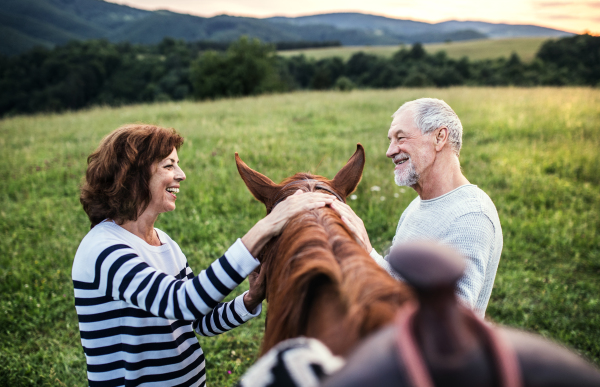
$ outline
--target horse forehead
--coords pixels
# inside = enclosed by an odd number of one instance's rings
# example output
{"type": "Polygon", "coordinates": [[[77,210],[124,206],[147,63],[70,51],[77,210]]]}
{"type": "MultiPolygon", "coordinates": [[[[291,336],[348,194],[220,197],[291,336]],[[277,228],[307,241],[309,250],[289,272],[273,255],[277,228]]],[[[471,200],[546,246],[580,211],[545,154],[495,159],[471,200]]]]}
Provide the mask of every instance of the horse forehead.
{"type": "Polygon", "coordinates": [[[291,181],[286,182],[278,195],[285,195],[291,192],[296,192],[299,188],[305,192],[314,192],[320,189],[328,192],[334,196],[339,197],[339,193],[336,193],[335,190],[327,179],[304,178],[302,179],[295,179],[291,181]]]}

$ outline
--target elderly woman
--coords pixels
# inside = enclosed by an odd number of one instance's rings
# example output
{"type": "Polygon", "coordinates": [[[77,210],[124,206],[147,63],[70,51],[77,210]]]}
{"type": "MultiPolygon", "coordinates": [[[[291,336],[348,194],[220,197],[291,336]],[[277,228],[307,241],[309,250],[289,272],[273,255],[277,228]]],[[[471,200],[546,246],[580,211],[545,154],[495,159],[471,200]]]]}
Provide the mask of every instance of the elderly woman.
{"type": "Polygon", "coordinates": [[[117,386],[147,383],[159,386],[200,386],[205,384],[205,358],[194,332],[204,336],[211,336],[225,332],[260,314],[265,291],[254,270],[260,265],[255,257],[269,239],[278,234],[289,219],[299,212],[331,204],[332,196],[324,194],[299,192],[283,202],[239,239],[218,259],[196,277],[179,246],[164,232],[154,227],[159,214],[174,210],[181,183],[186,177],[180,166],[177,151],[184,140],[175,130],[147,125],[129,125],[120,128],[108,135],[88,158],[88,166],[80,200],[91,222],[91,229],[81,242],[74,259],[72,274],[82,344],[86,356],[89,385],[117,386]],[[227,303],[220,302],[249,275],[250,290],[227,303]]]}

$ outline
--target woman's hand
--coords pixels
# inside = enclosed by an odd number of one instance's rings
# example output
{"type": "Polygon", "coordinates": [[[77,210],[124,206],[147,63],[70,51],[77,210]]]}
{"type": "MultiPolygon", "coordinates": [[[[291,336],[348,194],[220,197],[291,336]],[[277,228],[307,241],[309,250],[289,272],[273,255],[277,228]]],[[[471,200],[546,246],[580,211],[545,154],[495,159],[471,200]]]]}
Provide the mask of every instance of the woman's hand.
{"type": "Polygon", "coordinates": [[[337,212],[341,217],[344,222],[356,236],[363,244],[368,253],[371,253],[372,249],[368,235],[363,222],[354,212],[351,207],[346,204],[339,201],[337,201],[331,204],[331,208],[337,212]]]}
{"type": "Polygon", "coordinates": [[[273,237],[280,234],[282,229],[286,225],[290,218],[302,212],[330,205],[336,200],[334,196],[318,192],[311,192],[305,193],[301,190],[298,190],[275,207],[271,213],[261,220],[242,238],[242,242],[253,256],[256,256],[268,241],[273,237]]]}
{"type": "Polygon", "coordinates": [[[249,285],[249,291],[245,294],[243,299],[245,307],[248,311],[252,313],[265,298],[266,290],[266,283],[263,275],[259,267],[252,272],[248,277],[249,285]]]}

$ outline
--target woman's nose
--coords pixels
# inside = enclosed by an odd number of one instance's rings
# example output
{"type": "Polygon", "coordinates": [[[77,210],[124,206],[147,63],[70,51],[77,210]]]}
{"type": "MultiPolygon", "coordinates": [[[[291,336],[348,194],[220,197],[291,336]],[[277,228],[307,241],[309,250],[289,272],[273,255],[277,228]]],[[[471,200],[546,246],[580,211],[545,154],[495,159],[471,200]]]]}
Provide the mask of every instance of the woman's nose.
{"type": "Polygon", "coordinates": [[[186,176],[182,169],[178,167],[176,176],[175,177],[176,180],[181,181],[185,180],[186,178],[186,176]]]}

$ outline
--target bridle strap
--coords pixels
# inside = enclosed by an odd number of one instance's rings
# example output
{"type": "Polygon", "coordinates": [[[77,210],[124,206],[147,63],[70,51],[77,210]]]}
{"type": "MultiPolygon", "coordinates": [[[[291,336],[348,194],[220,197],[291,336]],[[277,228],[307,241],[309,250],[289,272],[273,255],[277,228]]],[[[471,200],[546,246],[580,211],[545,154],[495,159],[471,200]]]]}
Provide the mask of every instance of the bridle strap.
{"type": "MultiPolygon", "coordinates": [[[[291,182],[282,187],[279,193],[275,198],[276,199],[281,195],[288,186],[310,183],[311,182],[317,182],[314,189],[318,189],[326,191],[335,196],[340,201],[345,203],[345,199],[344,199],[338,194],[331,189],[321,184],[318,180],[312,179],[306,179],[304,180],[299,180],[291,182]]],[[[271,210],[278,204],[285,199],[290,195],[277,199],[271,210]]]]}

